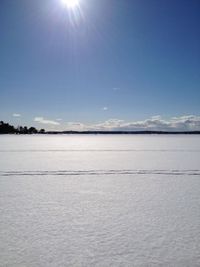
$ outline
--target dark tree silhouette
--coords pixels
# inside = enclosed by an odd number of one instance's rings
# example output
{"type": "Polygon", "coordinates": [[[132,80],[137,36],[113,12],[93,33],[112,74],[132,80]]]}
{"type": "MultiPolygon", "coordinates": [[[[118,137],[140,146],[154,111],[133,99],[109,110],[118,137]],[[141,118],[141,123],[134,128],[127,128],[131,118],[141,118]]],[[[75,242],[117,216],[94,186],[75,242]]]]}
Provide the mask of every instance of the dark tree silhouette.
{"type": "Polygon", "coordinates": [[[15,127],[10,125],[7,123],[2,122],[4,121],[0,121],[0,133],[4,133],[2,134],[9,133],[15,133],[16,129],[14,128],[15,127]]]}
{"type": "Polygon", "coordinates": [[[30,134],[34,134],[38,133],[38,130],[34,127],[30,127],[28,130],[29,135],[30,134]]]}
{"type": "Polygon", "coordinates": [[[39,133],[44,134],[45,132],[45,130],[44,129],[40,129],[39,133]]]}
{"type": "Polygon", "coordinates": [[[14,126],[7,124],[9,123],[5,123],[2,121],[0,121],[0,134],[33,134],[42,133],[42,134],[46,132],[44,131],[46,130],[42,129],[39,131],[34,127],[32,127],[28,128],[27,126],[21,127],[23,126],[18,126],[16,129],[14,126]]]}

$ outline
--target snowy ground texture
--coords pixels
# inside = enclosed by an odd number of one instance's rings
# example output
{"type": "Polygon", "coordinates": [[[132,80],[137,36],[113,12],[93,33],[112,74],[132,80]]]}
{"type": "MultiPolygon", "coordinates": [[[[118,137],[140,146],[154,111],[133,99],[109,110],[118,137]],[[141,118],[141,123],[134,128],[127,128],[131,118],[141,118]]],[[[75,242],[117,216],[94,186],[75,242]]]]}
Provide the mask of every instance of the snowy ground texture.
{"type": "Polygon", "coordinates": [[[71,136],[65,135],[7,136],[0,136],[0,266],[7,267],[15,266],[20,267],[62,267],[66,266],[103,267],[111,266],[151,267],[200,267],[200,136],[129,136],[75,135],[71,136]]]}

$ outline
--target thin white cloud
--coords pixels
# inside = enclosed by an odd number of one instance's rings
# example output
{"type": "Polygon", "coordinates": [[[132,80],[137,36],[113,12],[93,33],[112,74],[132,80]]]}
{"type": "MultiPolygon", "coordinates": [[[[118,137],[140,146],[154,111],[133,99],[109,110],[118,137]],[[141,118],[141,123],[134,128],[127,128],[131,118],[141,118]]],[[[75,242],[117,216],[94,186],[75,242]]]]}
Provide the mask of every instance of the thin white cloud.
{"type": "Polygon", "coordinates": [[[61,118],[57,118],[56,121],[62,121],[62,119],[61,118]]]}
{"type": "Polygon", "coordinates": [[[68,122],[67,124],[67,128],[66,128],[67,130],[78,131],[83,131],[88,130],[88,128],[85,124],[78,122],[68,122]]]}
{"type": "Polygon", "coordinates": [[[113,89],[113,91],[119,91],[121,89],[119,87],[115,87],[111,89],[113,89]]]}
{"type": "Polygon", "coordinates": [[[108,109],[108,107],[103,107],[102,109],[103,111],[107,111],[108,109]]]}
{"type": "Polygon", "coordinates": [[[186,116],[174,117],[168,119],[164,119],[159,115],[155,116],[154,116],[149,119],[138,121],[131,121],[127,122],[123,120],[117,119],[110,119],[103,122],[101,122],[94,124],[85,124],[78,122],[73,122],[67,123],[67,130],[88,130],[115,131],[119,130],[124,131],[143,131],[147,130],[152,131],[200,131],[200,116],[190,115],[186,116]]]}
{"type": "Polygon", "coordinates": [[[155,115],[151,117],[152,119],[156,120],[160,120],[161,118],[161,116],[159,115],[155,115]]]}
{"type": "Polygon", "coordinates": [[[21,114],[17,113],[13,113],[12,116],[15,117],[21,117],[21,114]]]}
{"type": "Polygon", "coordinates": [[[35,117],[34,120],[35,122],[43,124],[52,125],[59,125],[61,124],[57,121],[45,119],[42,117],[35,117]]]}

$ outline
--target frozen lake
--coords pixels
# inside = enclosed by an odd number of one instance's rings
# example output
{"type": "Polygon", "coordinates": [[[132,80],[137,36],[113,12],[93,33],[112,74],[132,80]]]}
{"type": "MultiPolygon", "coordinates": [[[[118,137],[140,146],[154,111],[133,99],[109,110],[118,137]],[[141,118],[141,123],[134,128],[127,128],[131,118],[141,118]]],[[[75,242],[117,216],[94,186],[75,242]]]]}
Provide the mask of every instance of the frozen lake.
{"type": "Polygon", "coordinates": [[[136,135],[84,135],[49,135],[23,136],[1,135],[0,140],[0,266],[35,267],[62,267],[67,266],[102,267],[113,266],[149,267],[153,266],[180,267],[200,267],[200,136],[136,135]]]}

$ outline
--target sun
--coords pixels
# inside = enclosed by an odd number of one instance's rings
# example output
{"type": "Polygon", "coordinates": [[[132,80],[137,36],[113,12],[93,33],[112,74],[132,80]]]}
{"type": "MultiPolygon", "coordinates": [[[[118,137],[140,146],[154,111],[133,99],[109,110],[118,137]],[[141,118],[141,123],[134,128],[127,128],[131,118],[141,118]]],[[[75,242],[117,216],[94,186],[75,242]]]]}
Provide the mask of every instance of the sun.
{"type": "Polygon", "coordinates": [[[62,0],[63,4],[68,8],[70,9],[74,9],[74,8],[78,7],[79,3],[79,0],[62,0]]]}

